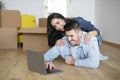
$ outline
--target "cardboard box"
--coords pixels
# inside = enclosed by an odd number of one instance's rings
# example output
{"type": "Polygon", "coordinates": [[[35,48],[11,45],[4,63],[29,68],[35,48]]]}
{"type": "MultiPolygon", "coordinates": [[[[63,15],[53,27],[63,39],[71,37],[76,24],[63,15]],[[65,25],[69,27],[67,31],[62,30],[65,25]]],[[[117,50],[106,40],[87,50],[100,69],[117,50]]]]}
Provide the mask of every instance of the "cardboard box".
{"type": "Polygon", "coordinates": [[[39,18],[39,27],[47,27],[47,18],[39,18]]]}
{"type": "Polygon", "coordinates": [[[47,31],[45,27],[41,28],[34,28],[36,29],[32,28],[25,28],[27,29],[24,28],[19,31],[19,33],[23,33],[23,49],[24,51],[28,50],[32,50],[42,52],[47,52],[45,51],[49,50],[48,42],[47,35],[47,31]]]}
{"type": "Polygon", "coordinates": [[[0,28],[0,49],[17,49],[17,28],[0,28]]]}
{"type": "Polygon", "coordinates": [[[15,10],[0,10],[0,27],[4,28],[2,27],[7,28],[14,28],[22,26],[21,25],[21,15],[19,11],[15,10]]]}

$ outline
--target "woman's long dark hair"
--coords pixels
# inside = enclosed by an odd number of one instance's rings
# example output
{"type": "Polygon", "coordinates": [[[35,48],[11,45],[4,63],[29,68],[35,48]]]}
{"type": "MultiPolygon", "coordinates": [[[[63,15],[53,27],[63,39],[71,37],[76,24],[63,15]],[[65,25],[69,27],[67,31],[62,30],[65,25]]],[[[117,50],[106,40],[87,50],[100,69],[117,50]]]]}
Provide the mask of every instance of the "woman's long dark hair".
{"type": "Polygon", "coordinates": [[[57,40],[63,37],[63,35],[62,35],[64,32],[56,30],[51,24],[52,19],[56,18],[60,18],[65,21],[66,24],[66,18],[60,14],[58,13],[52,13],[52,14],[48,16],[47,23],[47,30],[48,40],[48,44],[50,47],[54,46],[57,40]]]}

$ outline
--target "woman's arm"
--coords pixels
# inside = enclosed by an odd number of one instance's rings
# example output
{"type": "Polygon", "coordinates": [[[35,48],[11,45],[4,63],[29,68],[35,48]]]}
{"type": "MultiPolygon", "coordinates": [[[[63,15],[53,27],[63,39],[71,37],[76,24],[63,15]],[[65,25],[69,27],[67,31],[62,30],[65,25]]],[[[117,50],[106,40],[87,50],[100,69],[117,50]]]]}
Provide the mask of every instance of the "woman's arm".
{"type": "Polygon", "coordinates": [[[81,17],[76,17],[78,18],[74,18],[74,20],[78,21],[82,30],[83,31],[88,32],[92,31],[96,31],[98,36],[100,33],[100,31],[92,24],[91,23],[91,22],[86,20],[81,17]]]}
{"type": "Polygon", "coordinates": [[[83,32],[84,31],[88,33],[85,38],[86,43],[88,41],[89,41],[92,36],[97,36],[98,37],[97,40],[98,38],[98,43],[101,44],[102,38],[99,30],[92,24],[91,23],[91,22],[86,20],[81,17],[76,17],[78,18],[74,18],[74,20],[78,21],[83,32]]]}
{"type": "Polygon", "coordinates": [[[88,32],[85,37],[85,39],[84,39],[86,43],[94,36],[97,36],[98,34],[96,30],[95,30],[88,32]]]}

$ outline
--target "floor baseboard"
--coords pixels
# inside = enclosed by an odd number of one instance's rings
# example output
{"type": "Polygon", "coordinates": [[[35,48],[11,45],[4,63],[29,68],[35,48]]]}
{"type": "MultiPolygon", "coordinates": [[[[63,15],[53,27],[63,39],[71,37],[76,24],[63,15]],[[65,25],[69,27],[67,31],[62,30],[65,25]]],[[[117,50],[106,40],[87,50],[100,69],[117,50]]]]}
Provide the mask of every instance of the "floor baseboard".
{"type": "Polygon", "coordinates": [[[120,44],[110,42],[108,41],[103,41],[105,40],[101,41],[106,44],[108,44],[112,46],[114,46],[120,48],[120,44]]]}

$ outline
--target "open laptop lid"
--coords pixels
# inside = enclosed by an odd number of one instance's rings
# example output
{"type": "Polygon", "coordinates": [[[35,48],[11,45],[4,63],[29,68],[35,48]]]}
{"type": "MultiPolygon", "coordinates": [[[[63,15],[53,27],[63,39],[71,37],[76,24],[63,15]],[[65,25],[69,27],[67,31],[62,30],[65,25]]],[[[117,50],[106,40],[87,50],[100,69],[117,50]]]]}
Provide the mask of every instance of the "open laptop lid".
{"type": "Polygon", "coordinates": [[[33,71],[38,72],[45,75],[48,74],[56,73],[61,72],[63,71],[58,69],[57,69],[50,71],[52,70],[49,71],[48,69],[47,71],[44,63],[44,53],[42,53],[30,50],[27,50],[26,52],[27,56],[28,68],[33,71]]]}
{"type": "Polygon", "coordinates": [[[38,72],[45,75],[47,74],[46,69],[44,62],[44,54],[39,52],[37,52],[30,50],[26,50],[27,57],[28,67],[29,69],[33,71],[38,72]]]}

